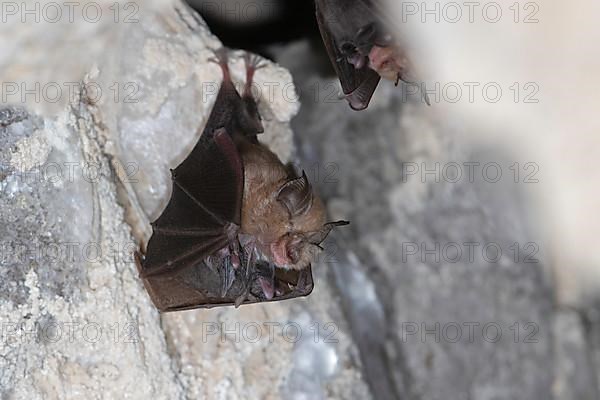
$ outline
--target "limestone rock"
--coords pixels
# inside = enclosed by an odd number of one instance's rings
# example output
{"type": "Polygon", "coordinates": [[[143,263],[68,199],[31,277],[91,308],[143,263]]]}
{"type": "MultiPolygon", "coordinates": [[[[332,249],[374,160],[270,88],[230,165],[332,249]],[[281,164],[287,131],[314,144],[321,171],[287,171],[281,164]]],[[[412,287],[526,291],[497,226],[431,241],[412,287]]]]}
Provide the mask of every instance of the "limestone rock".
{"type": "MultiPolygon", "coordinates": [[[[79,43],[92,42],[86,54],[93,54],[95,67],[77,65],[54,79],[81,81],[84,71],[90,71],[63,113],[52,105],[38,104],[39,116],[18,106],[0,109],[0,229],[3,278],[0,283],[0,317],[3,322],[0,349],[0,389],[2,398],[214,398],[369,399],[370,393],[362,376],[360,359],[335,294],[327,280],[324,261],[314,267],[319,271],[316,291],[309,298],[274,304],[158,315],[141,284],[131,254],[150,235],[149,221],[157,217],[170,194],[169,168],[176,166],[193,147],[210,112],[221,80],[219,67],[206,61],[220,43],[182,2],[143,2],[135,24],[100,23],[92,28],[85,24],[58,25],[53,29],[29,28],[19,40],[76,36],[79,43]]],[[[270,62],[256,77],[259,108],[265,120],[266,134],[261,137],[286,161],[292,160],[294,150],[289,122],[300,108],[290,73],[270,62]]],[[[236,83],[243,84],[241,52],[232,53],[231,68],[236,83]]],[[[29,66],[40,70],[40,76],[54,76],[56,62],[65,63],[63,58],[29,66]]],[[[27,59],[18,57],[15,66],[27,59]]]]}

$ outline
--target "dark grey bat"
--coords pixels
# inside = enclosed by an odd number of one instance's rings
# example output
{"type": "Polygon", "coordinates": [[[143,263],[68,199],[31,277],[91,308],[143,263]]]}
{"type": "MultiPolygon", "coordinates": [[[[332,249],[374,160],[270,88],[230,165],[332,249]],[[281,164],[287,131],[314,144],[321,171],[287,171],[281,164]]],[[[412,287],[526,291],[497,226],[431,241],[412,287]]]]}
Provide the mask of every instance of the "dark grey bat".
{"type": "MultiPolygon", "coordinates": [[[[356,110],[362,110],[368,107],[370,101],[379,83],[381,77],[394,81],[397,86],[400,80],[415,85],[416,81],[412,75],[412,68],[408,59],[404,53],[394,41],[384,17],[382,6],[378,0],[316,0],[316,16],[322,37],[331,61],[340,80],[342,88],[350,107],[356,110]]],[[[430,104],[426,92],[424,94],[425,101],[430,104]]]]}

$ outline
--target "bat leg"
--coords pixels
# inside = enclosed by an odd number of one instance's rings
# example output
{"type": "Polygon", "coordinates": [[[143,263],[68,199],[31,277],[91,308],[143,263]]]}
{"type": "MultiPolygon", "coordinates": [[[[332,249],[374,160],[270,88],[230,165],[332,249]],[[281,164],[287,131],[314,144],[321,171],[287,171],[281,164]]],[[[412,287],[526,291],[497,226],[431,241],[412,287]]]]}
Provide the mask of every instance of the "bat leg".
{"type": "Polygon", "coordinates": [[[214,56],[208,59],[209,62],[212,62],[217,64],[221,67],[224,81],[231,81],[231,76],[228,64],[229,59],[228,54],[229,50],[225,47],[222,47],[218,49],[211,49],[214,56]]]}
{"type": "Polygon", "coordinates": [[[266,67],[266,65],[260,57],[247,51],[244,58],[246,66],[246,82],[243,94],[244,97],[252,97],[252,93],[251,91],[255,73],[258,70],[266,67]]]}

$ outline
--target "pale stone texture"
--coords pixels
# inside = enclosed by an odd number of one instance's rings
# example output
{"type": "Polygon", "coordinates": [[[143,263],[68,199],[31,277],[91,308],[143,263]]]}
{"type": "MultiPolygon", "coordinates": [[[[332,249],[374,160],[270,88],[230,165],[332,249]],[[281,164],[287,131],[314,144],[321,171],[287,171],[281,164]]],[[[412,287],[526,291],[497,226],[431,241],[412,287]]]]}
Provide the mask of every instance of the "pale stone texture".
{"type": "MultiPolygon", "coordinates": [[[[14,19],[1,26],[0,74],[5,82],[78,82],[88,70],[86,94],[52,103],[26,98],[24,104],[40,116],[15,107],[0,109],[0,225],[2,278],[0,282],[0,398],[84,398],[333,399],[598,399],[600,375],[600,321],[597,303],[583,310],[555,310],[555,284],[547,272],[547,247],[538,236],[527,193],[507,177],[494,185],[484,181],[437,182],[408,174],[406,164],[435,168],[435,162],[494,161],[509,167],[512,154],[467,140],[462,124],[448,124],[431,108],[412,102],[402,105],[401,90],[382,83],[368,111],[353,113],[343,101],[336,101],[337,81],[317,77],[313,68],[317,63],[304,44],[280,51],[281,63],[293,71],[303,106],[292,125],[302,165],[327,201],[331,217],[352,220],[352,226],[336,231],[315,268],[316,289],[308,298],[278,303],[158,315],[142,287],[130,254],[150,233],[148,222],[156,217],[169,198],[169,168],[176,166],[193,146],[210,111],[221,77],[218,66],[205,62],[219,42],[181,2],[143,2],[135,15],[138,23],[114,24],[110,1],[99,2],[108,18],[98,23],[22,24],[14,19]],[[420,255],[402,256],[403,244],[428,245],[464,242],[497,243],[505,253],[497,262],[490,262],[478,251],[472,261],[454,263],[420,255]],[[496,323],[503,335],[497,342],[482,334],[482,325],[496,323]],[[523,244],[538,243],[537,262],[525,263],[523,244]],[[516,262],[509,246],[518,241],[522,254],[516,262]],[[479,323],[472,341],[465,324],[479,323]],[[455,323],[463,329],[459,340],[452,340],[455,323]],[[102,97],[94,96],[94,87],[102,88],[102,97]]],[[[256,75],[267,132],[263,137],[285,161],[297,161],[289,123],[299,109],[289,71],[271,63],[256,75]]],[[[244,81],[240,52],[232,54],[232,69],[237,85],[244,81]]],[[[22,103],[17,95],[8,102],[22,103]]]]}
{"type": "Polygon", "coordinates": [[[2,334],[0,365],[0,387],[3,398],[25,399],[74,398],[178,398],[183,392],[167,351],[164,335],[158,328],[160,320],[138,279],[130,255],[133,243],[128,226],[123,223],[123,211],[118,202],[110,164],[100,147],[104,133],[95,124],[98,110],[76,103],[72,110],[52,120],[30,116],[1,128],[2,165],[0,231],[2,242],[2,285],[0,307],[2,334]],[[41,153],[25,146],[44,141],[50,151],[41,153]],[[15,154],[32,154],[36,157],[14,166],[15,154]],[[84,166],[94,164],[95,178],[84,172],[84,166]],[[65,168],[72,165],[72,174],[65,168]]]}
{"type": "Polygon", "coordinates": [[[334,278],[356,342],[361,352],[365,372],[375,399],[550,399],[597,398],[597,370],[589,354],[599,347],[597,322],[583,323],[577,311],[562,313],[555,312],[555,286],[548,266],[550,247],[537,228],[537,209],[526,184],[516,183],[509,167],[518,159],[506,146],[492,147],[473,138],[477,132],[468,131],[470,124],[449,123],[437,109],[416,101],[415,96],[405,103],[402,89],[382,81],[368,110],[357,113],[350,110],[344,100],[336,100],[337,81],[318,77],[314,55],[304,43],[279,49],[279,61],[293,72],[304,107],[292,124],[305,166],[319,166],[322,173],[315,185],[326,195],[331,216],[351,219],[351,226],[336,236],[341,261],[333,266],[334,278]],[[482,174],[482,167],[488,162],[498,162],[504,175],[496,182],[494,173],[482,174]],[[482,252],[486,243],[502,250],[502,257],[482,252]],[[455,170],[443,170],[450,163],[461,165],[463,176],[456,179],[455,170]],[[480,163],[471,180],[465,162],[480,163]],[[471,258],[466,242],[476,247],[471,258]],[[462,251],[457,260],[456,247],[462,251]]]}
{"type": "MultiPolygon", "coordinates": [[[[136,16],[138,23],[116,24],[109,20],[90,26],[83,23],[27,27],[15,42],[30,42],[44,35],[49,45],[68,35],[77,37],[70,50],[92,58],[57,72],[64,61],[61,50],[47,63],[37,62],[12,48],[2,62],[2,74],[10,79],[28,81],[47,76],[65,82],[82,80],[84,71],[90,71],[72,104],[23,103],[44,115],[38,116],[16,107],[0,109],[0,227],[3,278],[0,282],[0,319],[4,322],[0,347],[0,392],[2,398],[124,398],[369,399],[370,393],[362,375],[360,359],[336,296],[326,277],[325,260],[316,265],[316,289],[310,298],[271,304],[209,310],[197,310],[160,316],[152,305],[137,276],[131,254],[139,242],[149,239],[149,221],[157,217],[170,194],[169,168],[175,167],[193,147],[211,110],[221,78],[220,67],[206,61],[221,44],[182,2],[164,3],[155,10],[152,2],[143,2],[136,16]]],[[[269,62],[256,75],[256,90],[267,133],[261,137],[286,161],[294,160],[290,120],[300,108],[289,71],[269,62]]],[[[231,70],[237,84],[244,84],[242,52],[231,53],[231,70]]],[[[37,44],[22,47],[22,52],[40,51],[37,44]]]]}

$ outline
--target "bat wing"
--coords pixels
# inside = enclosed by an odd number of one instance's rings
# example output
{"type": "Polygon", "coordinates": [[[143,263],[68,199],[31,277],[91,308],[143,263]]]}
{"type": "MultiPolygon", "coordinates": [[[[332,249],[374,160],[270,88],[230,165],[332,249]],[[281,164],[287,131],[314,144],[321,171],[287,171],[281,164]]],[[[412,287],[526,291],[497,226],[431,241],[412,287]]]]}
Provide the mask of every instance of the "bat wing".
{"type": "Polygon", "coordinates": [[[222,128],[212,132],[205,131],[190,155],[172,172],[173,189],[170,201],[161,215],[153,224],[153,234],[148,244],[142,271],[144,277],[167,274],[171,275],[193,264],[197,264],[208,256],[214,254],[229,245],[235,235],[240,224],[243,189],[243,169],[241,160],[236,147],[226,129],[222,128]]]}
{"type": "Polygon", "coordinates": [[[347,58],[341,51],[341,44],[333,31],[328,24],[334,23],[326,18],[321,5],[324,0],[316,0],[316,12],[317,20],[323,41],[332,64],[339,78],[344,93],[352,109],[357,110],[362,110],[367,108],[372,97],[380,81],[380,76],[366,65],[359,69],[352,64],[348,62],[347,58]]]}
{"type": "MultiPolygon", "coordinates": [[[[238,298],[248,289],[241,286],[242,279],[236,279],[228,292],[224,295],[216,294],[213,289],[221,285],[219,276],[208,268],[187,268],[178,273],[175,277],[166,279],[160,276],[144,278],[143,282],[153,302],[161,312],[169,312],[203,308],[209,308],[235,305],[238,298]]],[[[311,270],[309,266],[304,272],[304,278],[301,277],[302,271],[275,269],[275,284],[277,295],[271,299],[266,299],[260,295],[263,291],[255,285],[259,284],[255,281],[250,289],[250,294],[242,304],[249,304],[270,301],[276,301],[295,298],[309,295],[314,287],[311,270]]],[[[140,255],[136,254],[137,269],[142,272],[140,255]]]]}

